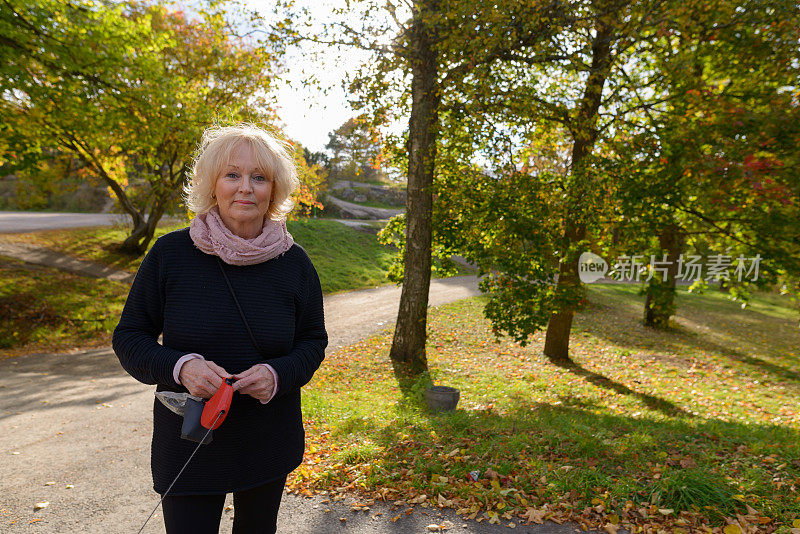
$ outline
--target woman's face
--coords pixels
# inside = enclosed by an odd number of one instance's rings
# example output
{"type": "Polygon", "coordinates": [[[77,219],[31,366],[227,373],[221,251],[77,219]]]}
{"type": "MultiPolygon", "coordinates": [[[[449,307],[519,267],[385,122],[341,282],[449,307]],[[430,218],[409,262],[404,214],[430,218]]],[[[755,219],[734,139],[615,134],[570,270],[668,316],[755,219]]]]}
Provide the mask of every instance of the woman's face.
{"type": "Polygon", "coordinates": [[[242,238],[252,238],[258,236],[261,232],[264,218],[269,208],[273,192],[273,182],[263,171],[257,168],[252,149],[248,143],[242,143],[234,151],[230,162],[216,182],[214,191],[222,220],[231,231],[242,238]]]}

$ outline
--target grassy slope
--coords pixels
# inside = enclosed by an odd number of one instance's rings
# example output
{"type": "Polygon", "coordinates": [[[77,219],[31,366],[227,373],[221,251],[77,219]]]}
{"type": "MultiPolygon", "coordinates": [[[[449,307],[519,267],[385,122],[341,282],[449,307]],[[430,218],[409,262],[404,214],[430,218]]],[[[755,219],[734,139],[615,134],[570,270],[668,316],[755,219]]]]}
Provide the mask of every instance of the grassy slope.
{"type": "Polygon", "coordinates": [[[128,292],[128,284],[85,277],[49,268],[33,266],[6,258],[0,258],[0,358],[34,352],[62,352],[77,348],[85,348],[110,345],[111,333],[116,325],[128,292]]]}
{"type": "Polygon", "coordinates": [[[288,228],[294,239],[307,250],[320,277],[324,293],[363,288],[387,283],[386,274],[390,266],[392,255],[391,251],[378,243],[375,235],[355,230],[337,222],[321,219],[308,219],[290,222],[288,228]]]}
{"type": "Polygon", "coordinates": [[[797,399],[800,394],[800,333],[797,328],[797,314],[774,295],[761,295],[745,311],[719,293],[680,294],[676,328],[667,333],[641,326],[642,301],[632,286],[591,286],[589,307],[576,317],[571,346],[576,368],[556,367],[541,356],[544,334],[537,334],[526,348],[505,340],[493,343],[490,326],[482,316],[482,299],[465,300],[438,309],[430,314],[429,363],[435,383],[457,386],[462,392],[458,411],[431,415],[402,399],[388,361],[389,333],[331,354],[303,392],[309,445],[306,461],[289,480],[296,490],[351,488],[373,497],[404,498],[423,493],[431,503],[447,501],[462,513],[504,523],[546,516],[576,520],[588,527],[654,525],[678,534],[703,525],[722,525],[727,516],[745,527],[788,532],[792,521],[800,517],[800,416],[797,399]],[[478,483],[467,482],[467,474],[475,469],[482,473],[478,483]],[[485,473],[498,472],[494,483],[485,473]]]}
{"type": "MultiPolygon", "coordinates": [[[[387,283],[385,276],[391,260],[391,252],[377,242],[375,235],[358,231],[336,222],[322,219],[307,219],[288,222],[288,228],[295,240],[307,250],[319,273],[324,293],[356,289],[387,283]]],[[[124,240],[127,229],[122,227],[95,227],[91,228],[47,231],[33,233],[4,235],[3,239],[43,246],[78,258],[97,262],[122,270],[135,272],[142,258],[119,253],[115,246],[124,240]]],[[[156,237],[187,226],[183,223],[160,226],[157,230],[156,237]]]]}

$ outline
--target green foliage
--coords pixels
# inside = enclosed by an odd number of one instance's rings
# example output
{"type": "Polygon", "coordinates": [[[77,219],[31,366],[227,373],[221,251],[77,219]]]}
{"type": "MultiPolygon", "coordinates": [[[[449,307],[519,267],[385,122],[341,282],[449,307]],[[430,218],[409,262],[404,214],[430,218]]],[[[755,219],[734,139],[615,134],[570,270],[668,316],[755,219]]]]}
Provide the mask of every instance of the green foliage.
{"type": "Polygon", "coordinates": [[[386,176],[382,169],[384,159],[380,132],[363,117],[350,119],[329,134],[329,141],[325,147],[334,154],[327,162],[331,180],[348,180],[360,182],[380,182],[380,178],[386,176]]]}
{"type": "Polygon", "coordinates": [[[467,259],[477,264],[482,275],[481,288],[489,297],[485,311],[495,327],[495,334],[505,333],[525,344],[529,335],[546,325],[552,313],[566,305],[579,308],[583,298],[583,290],[580,286],[557,290],[558,252],[571,245],[561,240],[560,219],[563,215],[564,202],[551,191],[552,182],[558,178],[549,172],[540,174],[518,173],[493,177],[472,167],[447,162],[442,164],[437,191],[437,241],[446,243],[446,250],[459,252],[467,259]]]}
{"type": "MultiPolygon", "coordinates": [[[[403,282],[404,270],[404,261],[406,242],[405,232],[406,224],[406,217],[404,213],[391,218],[386,226],[378,232],[378,240],[381,244],[390,247],[394,251],[393,258],[387,277],[398,285],[403,282]]],[[[447,277],[456,275],[460,271],[443,246],[434,245],[431,252],[432,256],[431,272],[434,277],[447,277]]]]}
{"type": "MultiPolygon", "coordinates": [[[[745,8],[734,2],[714,2],[712,10],[705,2],[683,4],[681,13],[692,13],[691,17],[676,16],[673,26],[659,30],[663,42],[650,64],[661,74],[664,83],[658,88],[664,99],[651,113],[639,118],[640,127],[614,141],[614,155],[605,167],[617,183],[615,228],[624,244],[641,243],[667,226],[676,224],[686,236],[686,252],[752,256],[762,255],[758,286],[785,285],[789,291],[797,290],[800,273],[797,225],[790,222],[800,217],[800,192],[795,145],[800,136],[796,84],[799,66],[791,36],[800,21],[794,2],[749,2],[745,8]]],[[[732,299],[747,299],[746,282],[727,280],[732,299]]],[[[638,249],[661,255],[660,247],[645,244],[638,249]]]]}

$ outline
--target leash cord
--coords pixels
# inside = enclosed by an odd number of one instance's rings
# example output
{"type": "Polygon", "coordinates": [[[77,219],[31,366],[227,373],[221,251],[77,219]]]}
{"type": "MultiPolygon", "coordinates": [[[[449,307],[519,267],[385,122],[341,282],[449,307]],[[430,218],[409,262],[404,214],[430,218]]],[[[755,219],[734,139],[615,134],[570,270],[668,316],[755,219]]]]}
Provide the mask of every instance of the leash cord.
{"type": "Polygon", "coordinates": [[[211,427],[199,443],[168,488],[162,496],[159,502],[140,529],[137,534],[141,534],[145,527],[165,498],[177,480],[188,465],[195,454],[213,429],[217,421],[226,411],[222,410],[211,425],[211,427]]]}

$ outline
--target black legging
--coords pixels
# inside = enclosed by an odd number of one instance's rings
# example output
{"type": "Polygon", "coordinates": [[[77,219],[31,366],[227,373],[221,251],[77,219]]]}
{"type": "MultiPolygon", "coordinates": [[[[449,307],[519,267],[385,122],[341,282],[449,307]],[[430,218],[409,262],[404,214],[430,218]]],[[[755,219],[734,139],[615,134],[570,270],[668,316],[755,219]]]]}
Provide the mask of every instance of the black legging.
{"type": "MultiPolygon", "coordinates": [[[[226,494],[220,495],[195,495],[177,496],[167,495],[162,504],[165,524],[167,534],[218,534],[226,494]]],[[[286,476],[277,480],[258,487],[234,493],[234,511],[233,534],[275,534],[277,527],[277,516],[285,484],[286,476]]]]}

